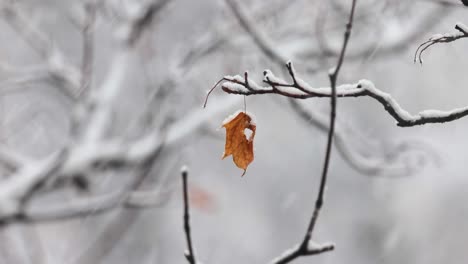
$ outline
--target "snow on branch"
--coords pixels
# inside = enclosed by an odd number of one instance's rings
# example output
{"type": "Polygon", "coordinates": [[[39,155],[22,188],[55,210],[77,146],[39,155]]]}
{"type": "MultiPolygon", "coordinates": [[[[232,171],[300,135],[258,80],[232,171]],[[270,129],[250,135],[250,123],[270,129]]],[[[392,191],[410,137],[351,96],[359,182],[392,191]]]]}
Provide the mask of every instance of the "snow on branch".
{"type": "MultiPolygon", "coordinates": [[[[390,160],[386,157],[366,157],[351,148],[345,135],[341,128],[337,128],[335,135],[336,140],[335,145],[339,152],[352,167],[364,174],[369,175],[408,175],[414,173],[418,169],[410,164],[401,162],[397,158],[390,160]]],[[[268,38],[265,34],[257,35],[262,32],[257,23],[252,22],[249,18],[256,15],[248,14],[236,1],[230,0],[226,0],[238,21],[243,27],[245,31],[263,53],[274,62],[279,65],[283,65],[285,60],[281,59],[283,57],[280,50],[277,45],[272,45],[273,41],[268,38]]],[[[290,99],[289,101],[294,111],[308,123],[325,132],[329,130],[326,117],[320,115],[316,112],[311,112],[304,109],[295,99],[290,99]]],[[[412,150],[406,146],[415,146],[414,142],[402,142],[389,151],[393,153],[392,157],[398,157],[408,154],[408,150],[412,150]]],[[[427,146],[427,143],[417,142],[423,144],[416,144],[416,150],[419,150],[422,154],[420,158],[426,159],[426,157],[434,157],[433,150],[427,146]]],[[[436,8],[437,9],[424,15],[423,22],[418,22],[425,25],[429,24],[426,20],[430,18],[431,22],[435,14],[439,16],[442,9],[436,8]]],[[[358,57],[364,55],[357,53],[351,54],[347,52],[347,59],[358,57]]],[[[418,29],[410,34],[411,38],[415,39],[416,33],[421,33],[420,27],[413,27],[418,29]]],[[[335,56],[338,51],[330,52],[328,53],[335,56]]],[[[408,43],[406,36],[401,43],[408,43]]],[[[369,140],[363,141],[368,144],[369,140]]],[[[366,52],[370,49],[365,48],[366,52]]]]}
{"type": "Polygon", "coordinates": [[[32,192],[35,187],[53,174],[53,172],[59,168],[63,159],[67,156],[67,151],[63,150],[55,153],[41,160],[27,163],[0,185],[0,218],[2,219],[14,216],[21,210],[22,204],[27,196],[32,192]]]}
{"type": "MultiPolygon", "coordinates": [[[[150,24],[152,18],[171,1],[165,0],[161,1],[151,0],[140,3],[137,12],[128,18],[122,26],[127,30],[125,35],[121,35],[123,42],[116,51],[103,82],[98,88],[90,89],[88,80],[77,78],[74,88],[84,87],[90,91],[78,98],[76,115],[74,117],[71,137],[62,150],[39,160],[28,159],[4,148],[0,151],[0,163],[12,173],[0,181],[0,221],[4,224],[15,221],[49,221],[100,213],[119,206],[132,207],[159,206],[171,192],[158,186],[144,190],[138,189],[139,184],[135,183],[116,191],[75,198],[70,201],[59,201],[45,205],[37,205],[32,198],[41,191],[50,191],[70,182],[70,179],[84,179],[101,170],[119,170],[123,168],[135,169],[142,175],[148,175],[162,148],[169,149],[179,145],[208,122],[215,115],[238,103],[240,98],[227,97],[225,103],[205,111],[195,111],[162,129],[155,125],[145,134],[133,140],[118,137],[110,139],[108,132],[112,125],[118,98],[124,88],[123,83],[128,74],[129,61],[135,56],[136,44],[150,24]]],[[[24,23],[18,25],[18,31],[26,36],[28,41],[35,37],[39,37],[37,45],[30,43],[46,59],[51,52],[57,54],[55,47],[25,20],[17,20],[20,13],[15,6],[2,5],[0,10],[12,13],[13,22],[24,23]]],[[[91,75],[92,50],[88,50],[88,58],[84,60],[82,72],[87,75],[91,75]]],[[[153,110],[148,106],[142,115],[153,110]]],[[[95,13],[88,22],[93,23],[95,13]]],[[[88,36],[88,43],[93,36],[88,36]]],[[[136,176],[137,180],[144,176],[136,176]]]]}
{"type": "Polygon", "coordinates": [[[468,37],[468,27],[462,23],[457,23],[455,26],[456,32],[441,34],[436,34],[431,37],[425,42],[418,46],[414,56],[414,62],[418,61],[422,64],[423,62],[423,58],[422,60],[423,53],[429,49],[432,46],[436,44],[443,43],[449,43],[455,41],[459,39],[466,38],[468,37]]]}
{"type": "Polygon", "coordinates": [[[303,256],[307,256],[316,255],[330,251],[334,250],[335,245],[331,243],[327,243],[322,245],[312,241],[309,241],[308,245],[302,244],[298,244],[291,248],[287,250],[281,255],[271,261],[271,264],[283,264],[288,263],[298,257],[303,256]]]}
{"type": "Polygon", "coordinates": [[[136,208],[141,208],[156,207],[161,205],[168,200],[170,196],[170,192],[160,190],[158,187],[153,190],[134,190],[129,185],[127,188],[107,193],[84,197],[75,198],[70,201],[59,203],[53,203],[47,206],[38,206],[27,204],[17,214],[13,214],[12,217],[17,216],[17,221],[28,222],[44,222],[57,221],[92,215],[98,215],[107,212],[112,209],[119,207],[136,208]]]}
{"type": "Polygon", "coordinates": [[[26,14],[17,6],[18,4],[12,1],[3,1],[0,5],[0,12],[3,18],[45,61],[47,65],[48,74],[55,80],[59,81],[60,84],[63,84],[63,92],[71,99],[76,100],[80,92],[80,88],[81,74],[78,68],[70,62],[58,47],[42,32],[34,25],[29,22],[28,14],[26,14]]]}
{"type": "Polygon", "coordinates": [[[77,198],[67,202],[61,201],[38,207],[29,203],[23,207],[21,202],[26,202],[33,192],[35,187],[52,178],[52,185],[68,180],[77,176],[88,176],[100,168],[117,169],[124,167],[142,167],[160,151],[162,147],[171,148],[178,146],[210,120],[214,116],[239,103],[241,98],[227,97],[224,103],[206,110],[198,110],[170,125],[165,132],[160,132],[155,128],[135,141],[127,142],[118,139],[85,141],[78,144],[70,144],[66,152],[53,154],[43,160],[36,161],[27,159],[13,152],[4,150],[0,152],[0,160],[17,171],[5,180],[0,182],[0,220],[14,219],[20,221],[51,221],[102,213],[119,206],[138,207],[159,206],[170,194],[158,187],[143,191],[130,188],[83,198],[77,198]]]}
{"type": "MultiPolygon", "coordinates": [[[[286,66],[292,81],[289,82],[276,76],[270,70],[265,70],[263,82],[269,86],[261,86],[248,77],[248,73],[246,71],[243,77],[239,75],[233,76],[225,76],[221,79],[225,82],[221,84],[222,90],[227,93],[245,95],[270,94],[276,94],[291,98],[302,99],[321,97],[331,97],[331,87],[322,87],[316,88],[299,78],[291,62],[287,62],[286,66]]],[[[345,84],[337,86],[337,97],[362,97],[367,96],[377,100],[396,121],[398,126],[403,127],[408,127],[433,123],[443,123],[453,121],[465,117],[468,113],[468,106],[447,111],[435,110],[424,110],[415,115],[411,114],[400,106],[398,102],[389,94],[377,89],[371,81],[363,79],[353,84],[345,84]]]]}

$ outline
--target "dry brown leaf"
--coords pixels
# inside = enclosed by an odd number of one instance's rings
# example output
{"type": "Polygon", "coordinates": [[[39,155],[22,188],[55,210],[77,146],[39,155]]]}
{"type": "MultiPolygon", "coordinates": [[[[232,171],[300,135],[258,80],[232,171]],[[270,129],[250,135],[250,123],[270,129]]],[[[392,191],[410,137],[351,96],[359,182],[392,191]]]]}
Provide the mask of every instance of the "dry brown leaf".
{"type": "Polygon", "coordinates": [[[244,170],[242,176],[245,174],[247,167],[254,159],[253,141],[255,134],[256,126],[252,118],[249,114],[239,111],[227,118],[223,123],[223,127],[226,128],[226,135],[225,150],[222,159],[232,154],[234,163],[240,168],[244,170]],[[247,139],[246,129],[251,131],[250,135],[247,139]]]}

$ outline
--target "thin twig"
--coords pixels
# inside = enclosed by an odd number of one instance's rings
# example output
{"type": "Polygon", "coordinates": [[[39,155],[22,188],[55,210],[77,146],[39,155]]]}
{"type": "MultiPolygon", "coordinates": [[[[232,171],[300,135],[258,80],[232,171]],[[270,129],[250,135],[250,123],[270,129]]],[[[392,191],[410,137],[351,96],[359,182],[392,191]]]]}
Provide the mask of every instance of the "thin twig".
{"type": "MultiPolygon", "coordinates": [[[[351,33],[352,26],[355,10],[356,0],[353,0],[350,13],[349,20],[346,27],[342,49],[336,67],[329,73],[329,77],[331,85],[331,105],[330,124],[323,168],[321,177],[319,190],[314,209],[305,235],[301,244],[293,249],[289,254],[285,254],[281,257],[273,261],[274,264],[283,264],[291,262],[298,257],[323,253],[334,249],[334,245],[332,244],[319,247],[314,247],[312,250],[309,245],[312,238],[312,235],[322,207],[324,199],[324,194],[326,185],[331,154],[331,149],[333,142],[334,131],[335,127],[336,109],[337,100],[336,85],[338,75],[344,60],[344,57],[351,33]]],[[[291,67],[288,67],[293,78],[294,83],[298,82],[291,67]]]]}
{"type": "Polygon", "coordinates": [[[342,50],[340,54],[336,68],[329,75],[331,86],[331,106],[330,123],[330,127],[328,135],[328,142],[327,142],[325,158],[321,179],[319,191],[315,206],[314,212],[312,217],[303,243],[306,244],[310,239],[319,215],[320,210],[323,204],[324,194],[327,178],[328,172],[331,153],[331,148],[333,141],[334,130],[335,126],[336,110],[337,101],[336,86],[337,78],[340,70],[343,63],[344,57],[349,40],[351,32],[352,27],[352,23],[354,16],[356,1],[357,0],[353,0],[348,25],[347,23],[346,28],[342,50]]]}
{"type": "Polygon", "coordinates": [[[186,237],[188,252],[185,252],[185,256],[187,260],[190,264],[196,264],[196,260],[192,244],[192,242],[190,224],[190,219],[189,204],[188,193],[187,180],[188,172],[186,168],[183,168],[181,173],[182,177],[183,187],[184,211],[184,230],[186,237]]]}
{"type": "Polygon", "coordinates": [[[214,90],[219,84],[220,83],[224,80],[222,79],[220,79],[220,80],[216,82],[214,86],[208,91],[206,96],[205,99],[204,103],[203,108],[206,108],[208,101],[208,99],[211,94],[214,90]]]}

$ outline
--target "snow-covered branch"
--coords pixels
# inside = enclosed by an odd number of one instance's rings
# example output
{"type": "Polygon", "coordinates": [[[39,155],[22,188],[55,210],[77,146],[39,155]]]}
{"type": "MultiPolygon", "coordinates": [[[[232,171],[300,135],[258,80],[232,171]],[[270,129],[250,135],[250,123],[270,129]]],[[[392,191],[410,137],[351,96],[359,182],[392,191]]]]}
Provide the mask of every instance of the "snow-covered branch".
{"type": "MultiPolygon", "coordinates": [[[[178,146],[202,127],[215,115],[239,103],[239,98],[227,97],[225,103],[207,110],[197,110],[161,128],[152,124],[148,130],[137,138],[130,140],[124,137],[110,137],[108,132],[112,126],[119,97],[124,88],[124,81],[128,76],[132,61],[136,54],[137,43],[156,14],[171,1],[166,0],[160,1],[152,0],[131,4],[135,7],[129,11],[117,29],[117,37],[121,42],[112,59],[102,84],[95,88],[90,87],[92,68],[92,26],[95,19],[95,5],[89,6],[87,19],[83,22],[84,48],[82,67],[83,78],[79,77],[73,82],[73,87],[90,91],[83,96],[77,98],[76,110],[72,122],[72,133],[69,140],[63,145],[63,150],[39,160],[30,159],[3,148],[0,152],[0,163],[12,173],[0,182],[0,220],[33,221],[50,221],[101,213],[119,206],[132,207],[159,206],[171,192],[158,186],[142,190],[138,188],[141,181],[149,174],[158,154],[163,148],[170,150],[178,146]],[[138,175],[134,175],[135,181],[128,186],[117,191],[94,194],[89,197],[77,197],[69,201],[59,201],[39,206],[31,199],[45,190],[50,191],[79,178],[86,181],[87,177],[104,170],[122,170],[137,171],[138,175]]],[[[34,28],[14,4],[6,4],[1,6],[6,14],[6,18],[29,43],[45,60],[54,54],[59,54],[60,59],[64,57],[38,29],[34,28]],[[32,40],[38,37],[37,44],[32,40]]],[[[154,110],[149,106],[138,113],[137,119],[154,110]]],[[[73,67],[74,72],[81,73],[78,69],[68,64],[63,64],[64,68],[73,67]]],[[[172,82],[170,86],[177,86],[178,82],[172,82]]]]}
{"type": "Polygon", "coordinates": [[[303,256],[307,256],[316,255],[330,251],[334,249],[335,245],[331,243],[327,243],[322,245],[310,240],[306,248],[302,244],[298,244],[291,248],[287,250],[281,255],[271,261],[271,264],[283,264],[288,263],[298,257],[303,256]]]}
{"type": "Polygon", "coordinates": [[[16,170],[24,165],[25,163],[30,161],[29,159],[17,153],[10,149],[8,149],[4,146],[3,145],[0,149],[0,163],[6,168],[13,171],[16,170]]]}
{"type": "Polygon", "coordinates": [[[47,64],[47,72],[53,79],[58,81],[64,93],[72,100],[76,100],[79,94],[80,86],[81,74],[78,68],[69,61],[63,53],[48,37],[29,21],[28,15],[24,13],[17,3],[10,1],[3,1],[0,5],[0,13],[2,14],[2,18],[14,28],[19,35],[38,53],[47,64]]]}
{"type": "MultiPolygon", "coordinates": [[[[329,251],[334,249],[334,245],[321,246],[315,247],[312,242],[313,236],[325,199],[325,190],[327,186],[327,181],[329,177],[329,170],[336,122],[337,98],[337,88],[336,86],[339,73],[342,67],[349,42],[353,25],[357,1],[358,0],[352,0],[348,20],[346,24],[341,51],[338,57],[336,65],[334,68],[330,69],[328,74],[331,86],[330,101],[330,111],[329,124],[325,154],[317,196],[314,206],[304,237],[298,246],[290,254],[284,254],[284,258],[280,258],[277,262],[283,264],[288,263],[297,258],[303,256],[307,256],[313,254],[318,254],[329,251]]],[[[289,64],[288,70],[289,69],[294,82],[297,83],[297,81],[292,64],[289,64]]]]}
{"type": "MultiPolygon", "coordinates": [[[[453,121],[465,117],[468,113],[468,107],[457,108],[449,111],[433,110],[426,110],[422,111],[417,114],[411,114],[400,106],[400,104],[389,94],[377,89],[371,81],[363,79],[353,84],[344,84],[337,87],[337,97],[362,97],[367,96],[377,100],[396,121],[398,126],[403,127],[408,127],[433,123],[443,123],[453,121]]],[[[242,78],[240,75],[223,77],[224,83],[221,84],[223,91],[232,94],[250,95],[265,94],[276,94],[292,98],[301,99],[320,97],[330,97],[331,93],[330,87],[314,87],[298,77],[291,62],[287,62],[286,66],[289,72],[292,81],[289,82],[276,76],[270,70],[265,70],[263,82],[269,86],[261,86],[248,77],[247,71],[242,78]]]]}
{"type": "Polygon", "coordinates": [[[59,168],[62,163],[62,161],[67,155],[67,150],[59,151],[41,160],[30,162],[21,167],[11,176],[0,184],[0,219],[7,219],[17,215],[21,210],[25,200],[40,183],[44,182],[49,177],[59,168]]]}
{"type": "Polygon", "coordinates": [[[436,34],[431,37],[425,42],[418,46],[414,56],[414,62],[418,61],[422,64],[423,62],[423,58],[422,60],[423,53],[429,49],[432,46],[436,44],[445,43],[449,43],[455,41],[459,39],[466,38],[468,37],[468,27],[462,23],[457,23],[455,26],[456,32],[441,34],[436,34]]]}
{"type": "Polygon", "coordinates": [[[163,191],[156,187],[152,190],[134,190],[129,186],[121,190],[114,191],[107,193],[95,195],[87,197],[78,197],[66,202],[54,203],[46,206],[28,205],[24,206],[21,211],[17,213],[17,221],[30,222],[47,222],[56,221],[101,214],[118,207],[138,208],[157,207],[162,205],[169,199],[171,192],[163,191]]]}
{"type": "MultiPolygon", "coordinates": [[[[339,152],[352,167],[364,174],[369,175],[399,175],[409,175],[417,169],[407,164],[398,163],[397,159],[390,160],[385,157],[365,157],[360,153],[354,150],[350,147],[348,138],[342,130],[338,125],[335,135],[336,140],[335,144],[339,152]]],[[[257,24],[250,20],[250,16],[235,0],[226,0],[238,21],[243,27],[246,32],[263,53],[274,62],[282,66],[285,60],[282,60],[283,55],[278,47],[259,29],[257,24]]],[[[299,102],[292,99],[290,101],[293,109],[302,119],[323,131],[327,133],[328,127],[326,117],[320,115],[316,112],[313,113],[304,109],[299,102]]],[[[406,146],[410,142],[403,142],[395,147],[396,152],[393,156],[399,156],[407,154],[408,148],[402,148],[399,146],[406,146]]],[[[437,8],[423,16],[423,20],[436,14],[443,13],[444,9],[437,8]]],[[[433,151],[429,148],[425,148],[422,144],[418,144],[418,148],[426,156],[431,156],[433,151]]],[[[386,51],[386,48],[393,49],[393,46],[387,46],[388,41],[383,41],[386,43],[381,48],[386,51]]],[[[350,56],[357,57],[364,55],[359,53],[350,56]]],[[[395,45],[400,42],[391,42],[391,45],[395,45]]],[[[409,36],[413,36],[417,33],[412,32],[409,36]]],[[[408,41],[400,41],[406,45],[408,41]]],[[[350,53],[346,55],[349,61],[350,53]]],[[[333,56],[336,52],[329,52],[333,56]]],[[[364,142],[368,143],[369,139],[364,142]]]]}
{"type": "Polygon", "coordinates": [[[20,201],[23,201],[32,194],[33,187],[44,182],[51,177],[56,181],[61,181],[78,176],[88,176],[101,168],[114,169],[130,168],[144,166],[162,147],[173,148],[181,144],[194,132],[210,121],[213,116],[223,112],[227,108],[231,108],[240,102],[240,98],[227,97],[223,104],[204,110],[199,110],[176,122],[169,127],[166,132],[152,131],[133,142],[122,141],[117,139],[96,141],[92,144],[72,144],[67,151],[67,155],[54,154],[43,161],[31,161],[17,156],[12,152],[0,153],[4,161],[19,167],[17,172],[5,181],[0,182],[0,189],[3,190],[0,199],[0,220],[20,216],[25,221],[35,221],[56,220],[103,212],[120,205],[134,207],[153,206],[161,203],[162,198],[166,197],[164,190],[158,190],[140,191],[129,189],[87,198],[77,198],[70,202],[60,202],[38,207],[31,205],[25,208],[20,207],[20,201]]]}

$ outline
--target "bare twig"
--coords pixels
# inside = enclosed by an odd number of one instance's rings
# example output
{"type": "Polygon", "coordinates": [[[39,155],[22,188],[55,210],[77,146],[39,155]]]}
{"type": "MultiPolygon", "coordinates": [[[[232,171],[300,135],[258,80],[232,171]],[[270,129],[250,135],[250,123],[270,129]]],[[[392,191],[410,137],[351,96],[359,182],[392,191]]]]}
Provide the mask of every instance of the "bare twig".
{"type": "Polygon", "coordinates": [[[192,241],[190,225],[190,218],[189,203],[187,181],[188,173],[187,168],[183,167],[181,173],[182,177],[183,189],[184,213],[183,217],[184,221],[184,232],[185,232],[188,251],[184,253],[185,256],[187,260],[190,264],[196,264],[196,259],[193,248],[192,241]]]}
{"type": "MultiPolygon", "coordinates": [[[[325,189],[326,185],[331,154],[331,148],[333,143],[333,139],[335,126],[337,93],[336,90],[336,84],[338,75],[344,60],[346,50],[349,40],[351,34],[352,24],[355,12],[356,0],[352,0],[350,15],[346,27],[342,49],[336,66],[334,69],[330,70],[329,77],[331,85],[331,105],[330,124],[323,168],[320,183],[318,194],[313,212],[303,240],[300,244],[281,257],[275,259],[273,263],[278,264],[283,264],[288,263],[299,257],[323,253],[335,249],[333,244],[312,248],[310,246],[313,232],[320,213],[320,211],[323,205],[325,189]]],[[[292,67],[288,67],[289,70],[294,83],[299,82],[296,78],[292,67]]]]}

